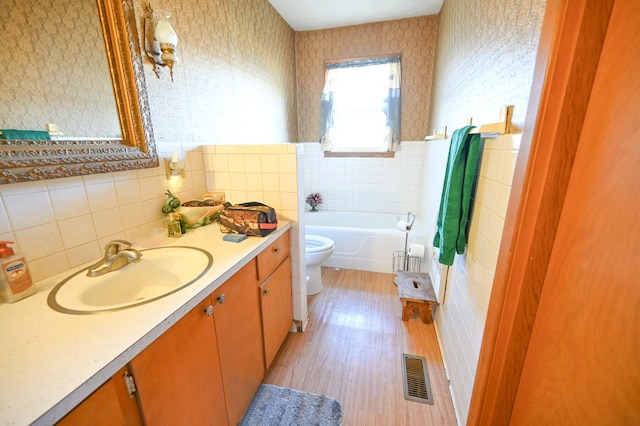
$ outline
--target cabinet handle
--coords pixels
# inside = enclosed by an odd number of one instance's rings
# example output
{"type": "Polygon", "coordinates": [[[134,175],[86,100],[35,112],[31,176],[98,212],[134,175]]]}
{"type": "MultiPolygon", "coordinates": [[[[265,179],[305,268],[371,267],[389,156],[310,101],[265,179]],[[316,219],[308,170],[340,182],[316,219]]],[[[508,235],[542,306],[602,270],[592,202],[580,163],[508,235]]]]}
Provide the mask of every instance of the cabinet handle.
{"type": "Polygon", "coordinates": [[[263,290],[263,292],[265,295],[269,295],[271,291],[270,288],[266,288],[268,289],[263,290]]]}
{"type": "Polygon", "coordinates": [[[216,300],[221,304],[223,304],[225,300],[226,297],[225,294],[222,294],[218,296],[216,300]]]}
{"type": "Polygon", "coordinates": [[[212,305],[210,305],[204,309],[205,314],[208,316],[212,316],[213,312],[214,309],[212,305]]]}
{"type": "Polygon", "coordinates": [[[279,253],[281,252],[281,248],[279,247],[275,247],[274,250],[275,253],[279,253]]]}

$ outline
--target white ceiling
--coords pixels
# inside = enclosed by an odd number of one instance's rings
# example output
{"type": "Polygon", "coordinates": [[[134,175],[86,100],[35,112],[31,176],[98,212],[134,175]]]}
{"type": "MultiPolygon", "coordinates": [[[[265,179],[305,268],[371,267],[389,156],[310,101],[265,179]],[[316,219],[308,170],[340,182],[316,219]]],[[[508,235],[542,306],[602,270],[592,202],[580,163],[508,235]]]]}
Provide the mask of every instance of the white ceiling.
{"type": "Polygon", "coordinates": [[[302,31],[337,27],[427,15],[439,13],[443,0],[268,0],[295,31],[302,31]]]}

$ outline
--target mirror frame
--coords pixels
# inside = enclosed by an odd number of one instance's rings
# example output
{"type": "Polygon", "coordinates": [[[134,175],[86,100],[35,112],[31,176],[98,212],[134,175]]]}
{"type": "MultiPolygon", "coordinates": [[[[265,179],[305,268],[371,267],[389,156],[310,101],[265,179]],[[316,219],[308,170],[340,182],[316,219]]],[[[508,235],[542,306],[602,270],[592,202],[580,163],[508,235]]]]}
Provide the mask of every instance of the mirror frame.
{"type": "Polygon", "coordinates": [[[93,174],[157,167],[159,163],[153,133],[143,66],[133,5],[131,0],[96,0],[105,43],[108,64],[111,76],[122,135],[122,139],[64,140],[0,140],[0,184],[6,184],[93,174]]]}

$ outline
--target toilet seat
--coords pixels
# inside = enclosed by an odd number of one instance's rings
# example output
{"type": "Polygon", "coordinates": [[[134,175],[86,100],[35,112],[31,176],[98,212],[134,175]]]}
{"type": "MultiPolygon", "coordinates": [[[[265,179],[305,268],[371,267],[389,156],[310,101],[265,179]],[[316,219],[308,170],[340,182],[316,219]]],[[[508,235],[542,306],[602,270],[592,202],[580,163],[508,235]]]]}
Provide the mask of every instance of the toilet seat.
{"type": "Polygon", "coordinates": [[[335,246],[334,241],[328,238],[316,235],[305,235],[305,253],[315,253],[329,250],[333,250],[335,246]]]}

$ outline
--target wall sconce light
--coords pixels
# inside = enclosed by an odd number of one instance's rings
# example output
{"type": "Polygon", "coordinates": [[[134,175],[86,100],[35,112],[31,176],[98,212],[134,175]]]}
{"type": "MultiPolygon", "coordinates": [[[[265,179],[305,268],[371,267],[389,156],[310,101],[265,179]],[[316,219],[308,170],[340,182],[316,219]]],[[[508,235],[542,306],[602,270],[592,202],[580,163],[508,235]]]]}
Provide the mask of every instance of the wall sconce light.
{"type": "Polygon", "coordinates": [[[147,2],[143,18],[143,35],[145,46],[145,51],[147,56],[154,66],[154,72],[159,79],[160,77],[158,67],[162,67],[167,66],[169,69],[172,82],[173,80],[173,67],[179,61],[175,51],[178,44],[178,38],[169,21],[171,13],[165,13],[161,19],[154,19],[154,12],[150,4],[147,2]]]}
{"type": "Polygon", "coordinates": [[[171,159],[165,158],[165,163],[167,179],[172,180],[178,177],[183,178],[185,177],[184,167],[185,169],[185,161],[182,155],[178,151],[174,151],[172,155],[171,159]]]}

